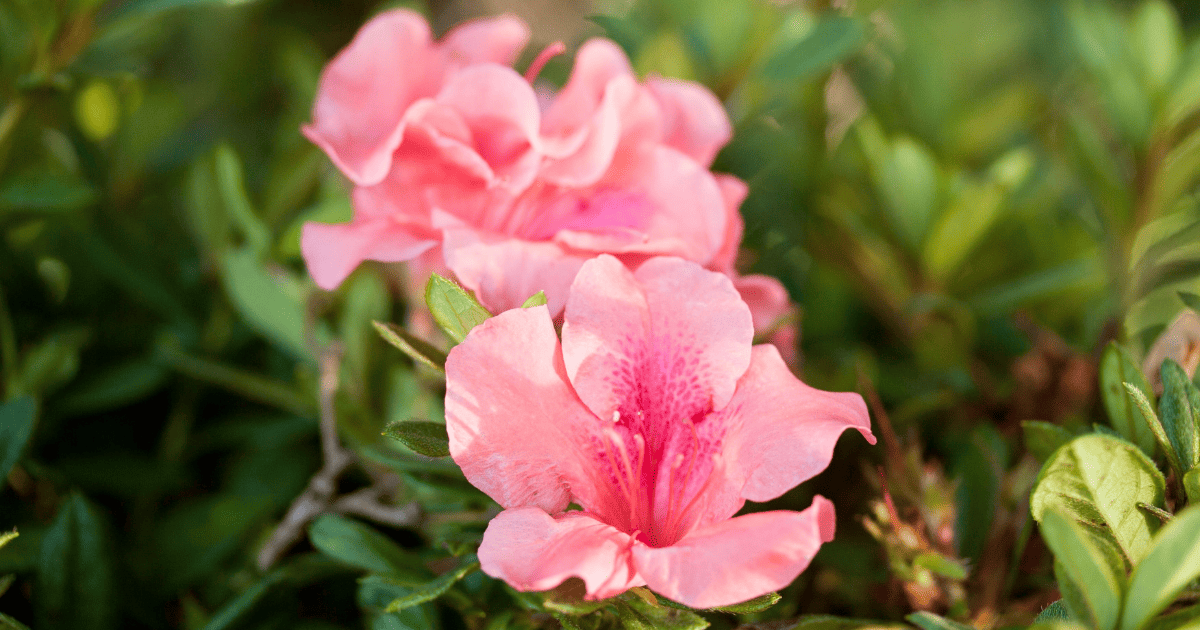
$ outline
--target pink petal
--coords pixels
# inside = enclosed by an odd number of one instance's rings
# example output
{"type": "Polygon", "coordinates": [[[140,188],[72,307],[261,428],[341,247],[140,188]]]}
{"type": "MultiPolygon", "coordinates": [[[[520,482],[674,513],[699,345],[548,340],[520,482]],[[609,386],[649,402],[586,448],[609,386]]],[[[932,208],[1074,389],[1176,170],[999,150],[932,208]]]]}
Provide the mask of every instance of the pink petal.
{"type": "Polygon", "coordinates": [[[429,28],[423,17],[411,11],[400,9],[380,14],[363,26],[352,42],[327,65],[322,74],[313,108],[313,123],[302,128],[306,136],[323,149],[350,180],[360,185],[374,184],[384,178],[390,168],[391,154],[400,143],[404,133],[403,116],[410,104],[420,97],[432,95],[440,78],[440,65],[432,56],[429,28]]]}
{"type": "Polygon", "coordinates": [[[733,278],[734,285],[750,309],[756,332],[766,331],[780,319],[791,311],[792,307],[787,290],[778,279],[767,275],[754,274],[733,278]]]}
{"type": "Polygon", "coordinates": [[[791,373],[774,345],[765,344],[754,347],[749,369],[739,382],[733,399],[710,420],[726,424],[726,436],[723,448],[728,484],[745,499],[760,502],[773,499],[825,469],[831,460],[835,444],[845,429],[857,429],[871,444],[875,443],[866,406],[859,394],[821,391],[804,384],[791,373]]]}
{"type": "Polygon", "coordinates": [[[802,512],[780,511],[754,513],[723,521],[694,531],[672,546],[659,548],[635,545],[633,551],[635,568],[651,590],[693,608],[709,608],[739,603],[787,586],[806,568],[822,544],[833,539],[835,524],[833,504],[818,495],[810,507],[802,512]]]}
{"type": "MultiPolygon", "coordinates": [[[[604,90],[604,94],[591,119],[577,133],[585,136],[580,146],[574,147],[574,135],[562,139],[557,143],[562,159],[548,161],[539,174],[540,178],[555,185],[567,187],[584,187],[596,183],[609,167],[621,136],[620,110],[624,102],[628,101],[637,87],[631,78],[622,77],[609,82],[604,90]],[[565,151],[569,146],[570,154],[565,151]]],[[[553,138],[544,139],[552,150],[555,146],[553,138]]]]}
{"type": "Polygon", "coordinates": [[[738,178],[724,174],[714,174],[726,209],[726,230],[721,248],[707,266],[712,269],[731,275],[735,272],[736,259],[743,235],[744,223],[739,208],[748,193],[748,186],[738,178]]]}
{"type": "Polygon", "coordinates": [[[570,577],[579,577],[585,581],[588,599],[601,599],[611,597],[644,583],[632,568],[630,551],[633,541],[628,535],[581,512],[568,512],[552,517],[539,509],[530,507],[504,510],[489,523],[478,552],[483,572],[504,581],[520,591],[544,591],[554,588],[570,577]]]}
{"type": "Polygon", "coordinates": [[[641,381],[639,374],[665,387],[646,398],[679,408],[672,412],[691,414],[710,404],[720,409],[732,396],[737,381],[749,364],[753,332],[749,311],[741,301],[728,278],[681,259],[665,257],[651,259],[632,274],[615,258],[604,255],[583,264],[572,286],[562,333],[564,360],[572,384],[582,400],[599,418],[610,419],[621,402],[650,383],[641,381]],[[682,361],[683,370],[677,369],[676,361],[682,361]]]}
{"type": "Polygon", "coordinates": [[[475,327],[461,344],[452,349],[447,358],[445,412],[451,455],[470,482],[506,508],[534,506],[551,513],[564,510],[572,499],[572,487],[587,488],[591,485],[585,466],[592,460],[587,442],[598,422],[579,401],[567,382],[554,327],[546,306],[506,311],[475,327]]]}
{"type": "Polygon", "coordinates": [[[510,15],[504,15],[499,17],[473,20],[457,26],[444,35],[438,46],[448,65],[452,67],[460,67],[474,63],[493,63],[511,66],[530,38],[529,28],[520,18],[510,15]]]}
{"type": "Polygon", "coordinates": [[[647,81],[647,86],[659,102],[662,112],[663,142],[687,154],[704,166],[710,166],[717,153],[732,137],[732,126],[722,104],[710,90],[697,83],[672,79],[652,79],[647,81]]]}
{"type": "Polygon", "coordinates": [[[562,136],[587,125],[604,96],[608,83],[616,77],[634,77],[629,62],[621,48],[610,40],[597,38],[585,42],[578,50],[571,76],[546,112],[543,122],[543,131],[549,136],[562,136]]]}
{"type": "Polygon", "coordinates": [[[399,262],[409,260],[436,246],[438,241],[422,237],[422,229],[386,221],[357,220],[348,224],[333,225],[310,222],[303,226],[301,234],[301,250],[311,276],[318,286],[326,290],[334,290],[363,260],[374,260],[384,262],[399,262]]]}
{"type": "Polygon", "coordinates": [[[566,252],[556,243],[529,241],[497,235],[484,235],[470,228],[445,229],[443,243],[446,264],[464,286],[472,290],[484,306],[495,312],[518,307],[528,298],[540,291],[545,291],[551,313],[557,317],[567,300],[568,288],[586,257],[566,252]]]}

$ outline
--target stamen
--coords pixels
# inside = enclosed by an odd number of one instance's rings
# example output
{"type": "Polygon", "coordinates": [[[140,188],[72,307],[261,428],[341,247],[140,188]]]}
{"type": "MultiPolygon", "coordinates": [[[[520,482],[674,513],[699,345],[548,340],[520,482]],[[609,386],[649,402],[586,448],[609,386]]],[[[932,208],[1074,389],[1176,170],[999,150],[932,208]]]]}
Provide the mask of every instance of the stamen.
{"type": "Polygon", "coordinates": [[[614,410],[612,415],[611,420],[613,424],[617,424],[620,420],[620,414],[619,410],[614,410]]]}
{"type": "Polygon", "coordinates": [[[527,81],[532,84],[549,60],[561,53],[565,52],[566,48],[565,44],[561,41],[557,41],[544,48],[531,63],[526,72],[525,77],[527,81]]]}

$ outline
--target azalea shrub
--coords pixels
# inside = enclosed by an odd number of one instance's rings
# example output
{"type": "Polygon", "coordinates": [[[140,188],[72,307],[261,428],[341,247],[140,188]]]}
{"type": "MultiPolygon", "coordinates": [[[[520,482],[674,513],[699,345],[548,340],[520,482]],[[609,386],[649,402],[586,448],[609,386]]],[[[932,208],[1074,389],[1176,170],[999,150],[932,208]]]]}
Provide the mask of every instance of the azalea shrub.
{"type": "Polygon", "coordinates": [[[0,628],[388,629],[902,629],[1176,630],[1200,625],[1200,256],[1200,8],[1181,0],[776,1],[750,0],[287,2],[272,0],[0,0],[0,628]]]}

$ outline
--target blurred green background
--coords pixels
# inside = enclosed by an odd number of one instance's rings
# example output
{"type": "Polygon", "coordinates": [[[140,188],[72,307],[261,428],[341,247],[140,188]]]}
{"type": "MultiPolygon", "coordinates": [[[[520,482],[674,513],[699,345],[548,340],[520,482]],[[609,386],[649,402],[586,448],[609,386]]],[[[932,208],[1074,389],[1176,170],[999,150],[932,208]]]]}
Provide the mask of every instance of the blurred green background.
{"type": "MultiPolygon", "coordinates": [[[[362,576],[363,570],[440,575],[473,546],[494,509],[446,460],[423,458],[380,434],[389,421],[419,417],[441,423],[440,380],[379,340],[371,320],[400,322],[424,305],[406,303],[402,271],[367,264],[333,294],[315,289],[298,254],[299,225],[349,219],[348,187],[322,153],[301,136],[322,66],[377,11],[400,4],[424,11],[438,33],[467,18],[513,9],[532,23],[534,39],[518,68],[546,43],[606,34],[626,49],[638,71],[703,81],[724,101],[737,131],[713,167],[748,181],[743,268],[779,277],[800,307],[802,377],[818,388],[862,391],[874,400],[880,447],[844,439],[830,471],[766,507],[803,507],[818,490],[839,505],[839,535],[771,610],[743,620],[776,620],[817,613],[894,620],[919,607],[991,627],[1024,625],[1056,596],[1050,559],[1029,525],[1027,494],[1039,467],[1021,440],[1020,421],[1038,419],[1076,430],[1104,420],[1096,396],[1096,364],[1107,341],[1118,339],[1140,356],[1200,289],[1200,38],[1200,5],[1187,1],[949,0],[650,0],[400,3],[261,0],[0,0],[0,401],[0,528],[20,530],[0,555],[1,612],[35,628],[296,628],[553,627],[557,623],[536,605],[475,572],[439,600],[390,614],[382,610],[404,587],[362,576]],[[322,518],[266,561],[258,556],[289,506],[328,459],[317,430],[320,403],[331,403],[352,460],[322,506],[350,516],[322,518]],[[883,513],[881,473],[904,525],[883,513]]],[[[542,77],[561,83],[571,68],[569,54],[553,60],[542,77]]],[[[712,614],[714,627],[734,627],[737,616],[712,614]]]]}

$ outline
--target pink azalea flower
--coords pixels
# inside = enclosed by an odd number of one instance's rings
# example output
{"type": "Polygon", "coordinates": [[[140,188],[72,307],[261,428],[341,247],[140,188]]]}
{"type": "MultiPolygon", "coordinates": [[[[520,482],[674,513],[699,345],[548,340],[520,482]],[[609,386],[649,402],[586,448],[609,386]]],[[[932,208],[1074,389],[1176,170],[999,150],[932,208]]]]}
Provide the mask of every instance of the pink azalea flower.
{"type": "Polygon", "coordinates": [[[730,247],[731,222],[741,223],[722,191],[730,177],[719,180],[707,169],[732,132],[722,104],[700,84],[667,79],[637,80],[623,52],[611,40],[593,39],[579,49],[570,79],[558,93],[540,97],[530,82],[545,59],[541,55],[524,78],[509,66],[528,38],[527,27],[511,16],[463,24],[435,43],[423,17],[398,9],[373,18],[323,72],[307,136],[324,149],[356,187],[353,193],[355,215],[348,225],[306,224],[301,248],[317,285],[333,289],[362,261],[439,260],[492,311],[515,307],[538,290],[546,290],[552,312],[561,312],[572,279],[584,261],[600,253],[613,253],[631,267],[654,255],[675,255],[710,266],[730,247]]]}
{"type": "Polygon", "coordinates": [[[560,343],[547,307],[506,311],[475,328],[447,359],[446,417],[452,455],[471,482],[505,508],[488,526],[478,553],[484,571],[521,590],[550,590],[572,575],[583,579],[590,599],[606,598],[641,585],[697,609],[739,603],[787,585],[807,566],[819,547],[834,535],[834,508],[820,496],[803,512],[769,511],[734,517],[746,501],[772,500],[827,467],[838,435],[852,427],[873,444],[866,407],[858,394],[825,392],[806,386],[790,372],[773,345],[752,346],[752,316],[728,277],[675,257],[653,257],[632,272],[615,257],[604,255],[583,264],[570,289],[560,343]],[[583,509],[566,511],[571,502],[583,509]]]}

